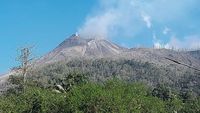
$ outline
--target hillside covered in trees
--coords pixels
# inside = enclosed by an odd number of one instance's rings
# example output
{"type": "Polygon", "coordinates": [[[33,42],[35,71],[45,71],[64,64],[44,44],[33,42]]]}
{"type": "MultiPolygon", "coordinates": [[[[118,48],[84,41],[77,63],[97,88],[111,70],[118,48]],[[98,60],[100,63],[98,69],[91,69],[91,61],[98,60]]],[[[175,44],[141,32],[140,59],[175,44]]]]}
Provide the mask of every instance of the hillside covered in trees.
{"type": "Polygon", "coordinates": [[[196,113],[200,112],[199,83],[199,72],[192,69],[183,67],[184,71],[175,66],[171,65],[170,67],[158,66],[152,63],[133,60],[117,60],[105,59],[83,60],[77,59],[69,62],[58,62],[42,67],[38,67],[34,68],[27,73],[26,83],[21,74],[13,75],[9,77],[9,83],[12,87],[7,90],[0,98],[0,112],[25,113],[73,113],[77,112],[86,113],[101,113],[113,112],[126,113],[130,112],[137,113],[170,113],[174,112],[183,113],[196,113]]]}
{"type": "Polygon", "coordinates": [[[67,62],[60,62],[52,64],[49,65],[41,68],[36,68],[35,71],[32,71],[29,76],[32,79],[38,81],[45,86],[48,84],[53,85],[59,82],[63,77],[69,73],[74,72],[78,72],[86,75],[89,80],[95,82],[102,82],[110,79],[115,78],[122,80],[124,80],[127,82],[141,82],[151,87],[155,87],[158,84],[163,84],[175,90],[182,91],[191,91],[197,95],[199,95],[200,93],[200,87],[199,89],[200,83],[200,72],[196,71],[196,70],[185,67],[181,67],[171,64],[173,65],[165,66],[159,66],[155,64],[147,62],[138,61],[133,59],[131,60],[124,60],[122,59],[120,60],[102,59],[86,60],[77,59],[67,62]]]}

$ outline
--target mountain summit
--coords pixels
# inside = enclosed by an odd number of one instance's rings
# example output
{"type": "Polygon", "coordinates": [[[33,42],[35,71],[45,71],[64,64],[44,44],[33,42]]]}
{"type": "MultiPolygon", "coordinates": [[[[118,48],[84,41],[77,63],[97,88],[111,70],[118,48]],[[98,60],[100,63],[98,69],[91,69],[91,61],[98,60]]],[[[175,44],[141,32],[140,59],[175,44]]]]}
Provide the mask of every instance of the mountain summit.
{"type": "Polygon", "coordinates": [[[77,34],[74,34],[65,40],[60,44],[52,51],[47,54],[41,58],[40,58],[39,62],[42,63],[50,63],[63,60],[67,60],[73,58],[106,58],[116,56],[123,52],[126,49],[108,41],[103,39],[89,39],[83,38],[77,34]]]}

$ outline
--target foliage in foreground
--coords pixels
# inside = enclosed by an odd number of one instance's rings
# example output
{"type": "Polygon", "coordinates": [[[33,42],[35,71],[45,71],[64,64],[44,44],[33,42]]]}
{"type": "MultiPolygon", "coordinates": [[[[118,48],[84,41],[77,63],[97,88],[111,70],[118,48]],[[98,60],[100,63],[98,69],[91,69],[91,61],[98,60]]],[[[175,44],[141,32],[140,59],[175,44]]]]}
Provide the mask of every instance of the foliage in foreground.
{"type": "Polygon", "coordinates": [[[192,99],[186,98],[183,103],[182,98],[174,94],[169,93],[169,90],[160,86],[153,90],[142,84],[138,83],[127,83],[120,81],[116,80],[112,80],[101,84],[91,82],[77,85],[74,85],[71,90],[66,93],[58,93],[54,92],[50,89],[45,89],[33,86],[33,85],[26,86],[26,90],[23,92],[16,94],[10,93],[5,96],[0,96],[0,112],[7,113],[113,113],[169,113],[175,112],[188,113],[195,113],[200,112],[200,99],[192,99]]]}

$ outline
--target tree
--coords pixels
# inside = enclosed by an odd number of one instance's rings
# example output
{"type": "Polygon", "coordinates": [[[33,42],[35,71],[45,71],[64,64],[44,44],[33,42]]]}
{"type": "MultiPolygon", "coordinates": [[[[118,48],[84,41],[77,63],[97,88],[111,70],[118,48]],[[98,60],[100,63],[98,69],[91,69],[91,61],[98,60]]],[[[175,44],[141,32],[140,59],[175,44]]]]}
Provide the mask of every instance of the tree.
{"type": "Polygon", "coordinates": [[[33,59],[32,57],[31,59],[31,57],[32,52],[31,51],[32,47],[25,47],[20,50],[20,54],[17,59],[20,63],[20,67],[23,78],[24,90],[25,88],[26,78],[27,72],[29,69],[31,62],[33,59]]]}
{"type": "Polygon", "coordinates": [[[166,100],[168,100],[172,98],[171,90],[167,87],[162,84],[158,84],[156,88],[153,89],[152,94],[152,95],[161,99],[165,101],[166,100]]]}
{"type": "Polygon", "coordinates": [[[65,76],[63,80],[62,81],[62,85],[64,88],[64,89],[68,91],[72,89],[72,87],[76,86],[77,85],[83,84],[87,82],[87,78],[85,74],[76,72],[71,72],[73,73],[70,73],[66,75],[65,76]]]}

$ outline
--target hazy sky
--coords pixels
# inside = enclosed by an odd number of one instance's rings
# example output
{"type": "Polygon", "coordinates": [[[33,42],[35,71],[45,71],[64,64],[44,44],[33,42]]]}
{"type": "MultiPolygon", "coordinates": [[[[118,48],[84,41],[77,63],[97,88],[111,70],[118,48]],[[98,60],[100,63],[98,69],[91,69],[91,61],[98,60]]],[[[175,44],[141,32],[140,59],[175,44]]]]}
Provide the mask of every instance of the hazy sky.
{"type": "Polygon", "coordinates": [[[54,48],[65,39],[77,31],[83,36],[87,38],[93,36],[110,40],[122,46],[131,47],[135,47],[139,46],[150,47],[154,45],[169,48],[173,46],[177,48],[200,48],[200,42],[200,0],[0,0],[0,73],[6,72],[11,67],[17,65],[15,60],[18,48],[28,45],[35,45],[34,51],[34,55],[38,57],[46,53],[54,48]]]}

